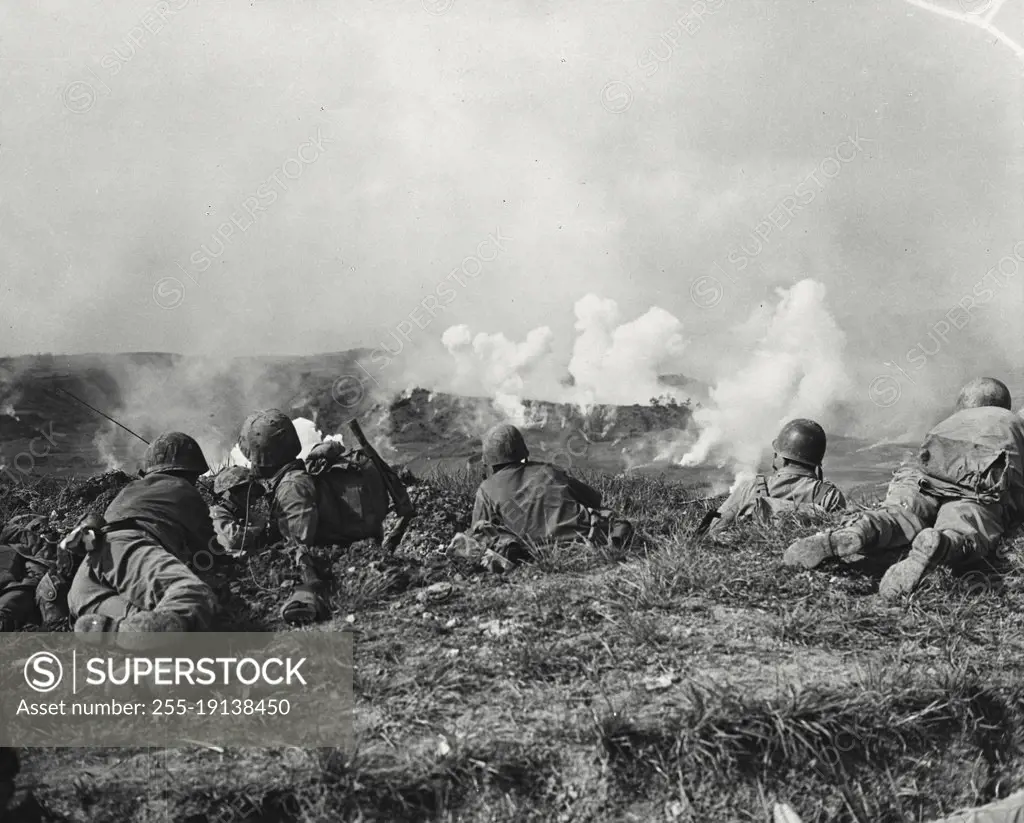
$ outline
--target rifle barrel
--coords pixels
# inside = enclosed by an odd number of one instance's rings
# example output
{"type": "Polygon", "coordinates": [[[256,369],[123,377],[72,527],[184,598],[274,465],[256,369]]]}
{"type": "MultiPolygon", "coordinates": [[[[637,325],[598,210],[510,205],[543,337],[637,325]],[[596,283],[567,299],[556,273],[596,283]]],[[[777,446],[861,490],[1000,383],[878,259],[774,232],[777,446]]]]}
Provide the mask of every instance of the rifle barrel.
{"type": "Polygon", "coordinates": [[[150,442],[113,418],[70,392],[57,386],[56,390],[67,395],[79,403],[85,406],[108,420],[126,431],[146,444],[150,446],[150,442]]]}

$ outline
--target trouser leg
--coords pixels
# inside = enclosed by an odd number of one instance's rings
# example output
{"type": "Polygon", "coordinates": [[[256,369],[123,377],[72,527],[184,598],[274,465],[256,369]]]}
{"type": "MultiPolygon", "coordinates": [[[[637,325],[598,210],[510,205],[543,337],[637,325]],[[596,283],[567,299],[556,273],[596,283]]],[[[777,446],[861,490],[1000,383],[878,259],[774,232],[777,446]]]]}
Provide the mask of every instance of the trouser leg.
{"type": "Polygon", "coordinates": [[[15,631],[30,622],[35,622],[37,615],[35,604],[34,592],[31,585],[15,584],[0,594],[0,631],[15,631]]]}
{"type": "Polygon", "coordinates": [[[964,500],[955,500],[944,503],[940,508],[934,526],[945,537],[949,547],[941,562],[955,568],[990,559],[994,548],[1005,532],[1004,508],[999,504],[985,504],[964,500]]]}
{"type": "Polygon", "coordinates": [[[119,595],[115,588],[103,581],[94,569],[94,564],[87,558],[79,567],[68,592],[68,603],[70,615],[73,620],[82,615],[97,614],[121,620],[139,611],[138,607],[119,595]]]}
{"type": "Polygon", "coordinates": [[[896,471],[888,487],[886,496],[879,508],[853,515],[843,527],[858,531],[863,538],[865,552],[870,554],[893,550],[903,550],[909,547],[919,532],[932,525],[939,510],[939,500],[921,490],[919,483],[922,475],[916,468],[904,466],[896,471]]]}
{"type": "Polygon", "coordinates": [[[183,618],[192,630],[204,630],[211,625],[216,602],[214,592],[181,561],[142,532],[124,531],[110,535],[100,550],[86,559],[87,574],[107,590],[100,592],[98,586],[92,593],[93,610],[79,613],[99,613],[117,617],[129,616],[138,611],[171,612],[183,618]],[[113,597],[105,592],[114,591],[113,597]]]}

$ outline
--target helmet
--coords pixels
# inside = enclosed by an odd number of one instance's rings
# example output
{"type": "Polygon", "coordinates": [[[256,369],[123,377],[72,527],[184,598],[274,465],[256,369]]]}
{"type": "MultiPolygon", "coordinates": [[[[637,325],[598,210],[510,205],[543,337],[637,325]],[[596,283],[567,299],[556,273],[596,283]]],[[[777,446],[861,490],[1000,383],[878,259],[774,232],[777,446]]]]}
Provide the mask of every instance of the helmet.
{"type": "Polygon", "coordinates": [[[487,466],[494,466],[509,463],[521,462],[527,458],[529,453],[523,437],[518,428],[509,424],[500,424],[487,431],[482,440],[483,463],[487,466]]]}
{"type": "Polygon", "coordinates": [[[824,430],[817,422],[807,419],[796,419],[785,423],[772,445],[776,453],[783,458],[813,465],[819,465],[824,457],[826,449],[826,435],[824,430]]]}
{"type": "Polygon", "coordinates": [[[1011,398],[1010,393],[1006,385],[997,379],[989,377],[983,377],[972,380],[961,389],[956,402],[956,411],[973,408],[992,406],[1011,410],[1011,398]]]}
{"type": "Polygon", "coordinates": [[[243,423],[239,439],[240,449],[256,470],[277,468],[283,466],[298,456],[302,449],[301,443],[295,427],[291,420],[283,411],[276,409],[268,409],[252,413],[243,423]]]}
{"type": "Polygon", "coordinates": [[[264,492],[263,487],[256,483],[250,470],[241,466],[230,466],[217,474],[214,479],[213,490],[216,495],[222,495],[235,488],[252,485],[251,494],[255,497],[263,496],[264,492]]]}
{"type": "Polygon", "coordinates": [[[202,475],[210,469],[198,443],[189,435],[179,432],[168,432],[160,435],[148,446],[140,467],[143,476],[155,472],[176,471],[194,472],[202,475]]]}

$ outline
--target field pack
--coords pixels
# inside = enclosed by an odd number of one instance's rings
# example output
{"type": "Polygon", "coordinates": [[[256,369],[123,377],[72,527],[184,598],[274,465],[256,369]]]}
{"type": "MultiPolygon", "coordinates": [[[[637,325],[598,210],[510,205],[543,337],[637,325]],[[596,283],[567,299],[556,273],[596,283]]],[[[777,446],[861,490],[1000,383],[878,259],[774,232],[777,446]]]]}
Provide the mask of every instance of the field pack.
{"type": "Polygon", "coordinates": [[[327,542],[342,544],[369,538],[383,540],[383,527],[391,502],[387,482],[374,462],[360,449],[346,451],[340,442],[331,441],[314,447],[305,461],[307,473],[314,478],[317,492],[317,504],[320,521],[318,532],[327,542]]]}

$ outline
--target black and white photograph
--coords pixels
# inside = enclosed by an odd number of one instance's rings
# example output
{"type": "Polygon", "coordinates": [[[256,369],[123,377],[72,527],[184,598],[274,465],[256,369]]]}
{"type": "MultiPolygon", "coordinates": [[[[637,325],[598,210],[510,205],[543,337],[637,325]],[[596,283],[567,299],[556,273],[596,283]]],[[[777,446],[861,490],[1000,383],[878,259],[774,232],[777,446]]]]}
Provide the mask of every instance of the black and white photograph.
{"type": "Polygon", "coordinates": [[[1024,0],[251,0],[0,0],[0,823],[1024,823],[1024,0]]]}

